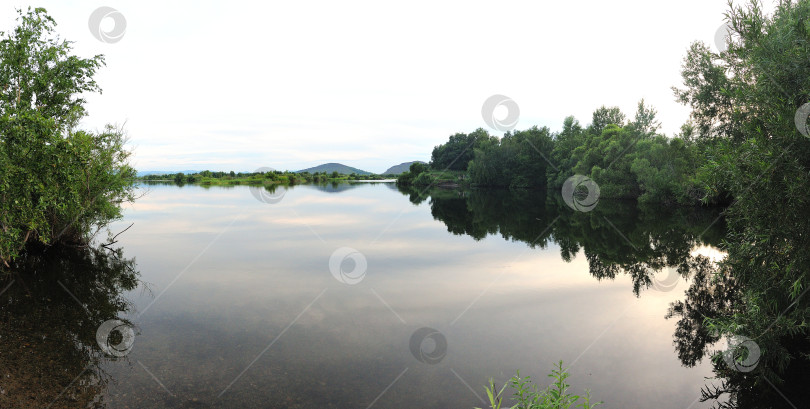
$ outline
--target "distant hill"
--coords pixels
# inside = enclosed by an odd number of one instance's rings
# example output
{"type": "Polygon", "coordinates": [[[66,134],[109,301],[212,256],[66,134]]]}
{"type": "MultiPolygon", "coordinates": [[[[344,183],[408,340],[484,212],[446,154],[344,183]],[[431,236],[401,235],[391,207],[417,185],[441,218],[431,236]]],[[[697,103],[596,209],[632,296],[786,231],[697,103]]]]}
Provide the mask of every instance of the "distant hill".
{"type": "Polygon", "coordinates": [[[418,161],[414,161],[410,162],[405,162],[391,167],[382,174],[397,174],[397,175],[409,170],[410,165],[413,163],[417,162],[421,163],[425,163],[426,162],[418,161]]]}
{"type": "Polygon", "coordinates": [[[355,168],[338,163],[326,163],[313,167],[296,171],[296,173],[300,173],[307,172],[311,173],[320,172],[324,172],[331,173],[335,171],[339,173],[348,175],[354,173],[360,175],[370,175],[374,173],[355,168]]]}

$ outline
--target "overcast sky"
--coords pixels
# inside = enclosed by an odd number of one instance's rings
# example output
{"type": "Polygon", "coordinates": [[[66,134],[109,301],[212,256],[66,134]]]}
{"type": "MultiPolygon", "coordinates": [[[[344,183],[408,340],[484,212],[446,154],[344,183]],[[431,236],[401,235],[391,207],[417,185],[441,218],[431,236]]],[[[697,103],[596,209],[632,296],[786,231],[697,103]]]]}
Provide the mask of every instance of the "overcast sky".
{"type": "MultiPolygon", "coordinates": [[[[665,134],[673,135],[688,117],[688,110],[675,102],[670,87],[682,84],[679,72],[687,47],[697,39],[714,46],[716,33],[723,23],[726,0],[506,1],[283,1],[254,2],[230,1],[47,1],[30,5],[45,7],[58,23],[57,30],[65,38],[75,42],[75,52],[82,56],[106,54],[107,66],[96,75],[104,93],[90,96],[85,128],[98,129],[106,123],[125,123],[135,153],[135,166],[140,170],[252,170],[261,166],[294,170],[334,161],[377,173],[403,161],[429,160],[431,149],[455,132],[468,132],[486,125],[480,112],[484,101],[495,93],[513,98],[521,110],[517,130],[537,125],[559,130],[566,115],[573,115],[586,125],[596,107],[616,104],[630,117],[641,97],[658,110],[665,134]],[[118,42],[105,42],[95,38],[88,25],[92,13],[103,5],[117,10],[126,22],[126,31],[118,42]]],[[[28,7],[28,3],[0,0],[0,30],[9,30],[14,24],[14,7],[28,7]]],[[[116,29],[112,17],[102,20],[102,32],[116,29]]]]}

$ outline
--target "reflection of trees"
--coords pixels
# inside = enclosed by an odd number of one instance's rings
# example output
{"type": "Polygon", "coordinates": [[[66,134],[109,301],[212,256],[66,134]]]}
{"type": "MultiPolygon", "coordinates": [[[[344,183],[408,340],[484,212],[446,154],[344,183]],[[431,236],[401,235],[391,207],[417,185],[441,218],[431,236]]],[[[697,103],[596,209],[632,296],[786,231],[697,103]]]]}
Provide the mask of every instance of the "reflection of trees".
{"type": "Polygon", "coordinates": [[[672,303],[666,318],[680,317],[676,327],[675,335],[675,343],[679,358],[684,365],[691,367],[703,359],[708,352],[709,346],[721,339],[716,332],[710,330],[705,324],[707,318],[715,318],[723,314],[730,313],[739,297],[739,285],[724,274],[715,274],[715,267],[705,257],[697,257],[689,261],[689,270],[693,273],[690,286],[686,293],[685,300],[672,303]]]}
{"type": "Polygon", "coordinates": [[[702,390],[702,401],[713,401],[716,408],[792,408],[805,406],[810,399],[810,391],[807,387],[810,382],[810,364],[806,358],[810,352],[810,340],[798,332],[792,335],[772,338],[770,332],[751,331],[753,326],[737,328],[737,332],[746,332],[761,349],[761,356],[755,369],[750,372],[743,372],[732,369],[722,358],[723,351],[713,346],[721,339],[718,331],[712,330],[708,324],[724,317],[750,317],[757,314],[742,302],[743,285],[724,271],[720,271],[704,258],[698,257],[689,261],[689,269],[693,276],[685,300],[672,303],[667,318],[679,318],[674,336],[674,342],[680,359],[685,366],[693,366],[707,356],[711,357],[714,372],[717,379],[702,390]]]}
{"type": "Polygon", "coordinates": [[[598,279],[612,279],[621,274],[631,275],[636,294],[653,284],[652,273],[667,267],[677,268],[681,275],[688,276],[690,253],[697,244],[717,244],[722,233],[721,223],[712,223],[718,215],[716,211],[693,208],[666,208],[647,206],[636,206],[635,202],[617,201],[602,201],[593,211],[585,213],[572,210],[561,200],[542,191],[522,190],[475,190],[463,193],[457,191],[436,189],[428,193],[414,189],[401,188],[402,193],[410,196],[411,202],[418,204],[430,197],[431,214],[446,225],[449,232],[460,235],[468,235],[478,240],[490,235],[498,234],[507,240],[522,241],[533,247],[545,248],[551,241],[559,245],[562,258],[569,262],[581,249],[589,263],[591,274],[598,279]]]}
{"type": "Polygon", "coordinates": [[[478,240],[496,233],[505,239],[525,242],[530,246],[544,248],[551,242],[559,245],[562,259],[569,261],[582,251],[587,259],[591,275],[598,279],[613,279],[624,273],[632,279],[634,294],[655,284],[653,272],[667,268],[675,269],[680,276],[691,280],[684,299],[671,304],[667,318],[677,318],[674,341],[678,356],[684,366],[692,367],[709,356],[716,376],[702,391],[703,401],[712,401],[717,408],[776,408],[805,407],[810,400],[810,339],[801,333],[809,324],[794,319],[802,314],[788,314],[775,318],[756,306],[763,305],[787,305],[784,294],[774,287],[773,298],[743,302],[746,288],[769,286],[767,281],[746,282],[728,273],[740,269],[739,263],[754,263],[754,257],[731,260],[722,269],[704,257],[690,254],[696,245],[720,246],[726,232],[716,210],[692,208],[664,208],[620,201],[601,201],[592,212],[580,212],[569,209],[558,196],[532,191],[514,191],[474,190],[463,194],[453,191],[432,190],[428,193],[401,189],[415,205],[429,199],[433,217],[443,222],[451,233],[468,235],[478,240]],[[743,372],[732,369],[722,358],[721,334],[746,335],[761,348],[761,357],[754,371],[743,372]],[[733,328],[712,326],[730,320],[738,324],[733,328]]]}
{"type": "Polygon", "coordinates": [[[0,375],[3,379],[0,383],[0,407],[48,407],[53,402],[52,408],[81,407],[103,407],[100,395],[109,379],[98,365],[106,359],[96,342],[96,330],[103,321],[115,318],[130,307],[121,292],[134,289],[138,284],[134,260],[122,259],[121,250],[54,248],[45,251],[29,252],[19,259],[8,276],[3,278],[0,289],[10,286],[0,297],[0,375]]]}

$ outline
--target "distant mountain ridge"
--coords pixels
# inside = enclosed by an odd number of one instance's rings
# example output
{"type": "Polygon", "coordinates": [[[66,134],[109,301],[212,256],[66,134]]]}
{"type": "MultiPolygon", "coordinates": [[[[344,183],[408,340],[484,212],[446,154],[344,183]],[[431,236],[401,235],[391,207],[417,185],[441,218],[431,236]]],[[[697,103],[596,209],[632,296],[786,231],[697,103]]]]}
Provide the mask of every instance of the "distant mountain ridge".
{"type": "Polygon", "coordinates": [[[418,161],[413,161],[409,162],[405,162],[398,165],[395,165],[391,167],[382,174],[395,174],[397,175],[409,170],[411,164],[416,163],[424,163],[426,162],[418,161]]]}
{"type": "Polygon", "coordinates": [[[348,175],[354,173],[360,175],[370,175],[374,173],[338,163],[326,163],[317,166],[296,171],[294,172],[297,173],[310,172],[308,173],[322,172],[331,173],[335,171],[339,173],[348,175]]]}

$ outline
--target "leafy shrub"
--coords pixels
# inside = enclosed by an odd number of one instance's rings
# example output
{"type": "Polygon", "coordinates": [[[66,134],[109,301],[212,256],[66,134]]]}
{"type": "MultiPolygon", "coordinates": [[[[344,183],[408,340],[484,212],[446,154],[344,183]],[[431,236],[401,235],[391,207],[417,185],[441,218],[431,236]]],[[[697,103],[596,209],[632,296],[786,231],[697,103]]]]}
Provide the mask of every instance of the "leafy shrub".
{"type": "Polygon", "coordinates": [[[434,179],[429,173],[425,172],[424,172],[422,173],[421,173],[414,179],[413,184],[419,186],[426,186],[430,185],[434,183],[434,179]]]}

